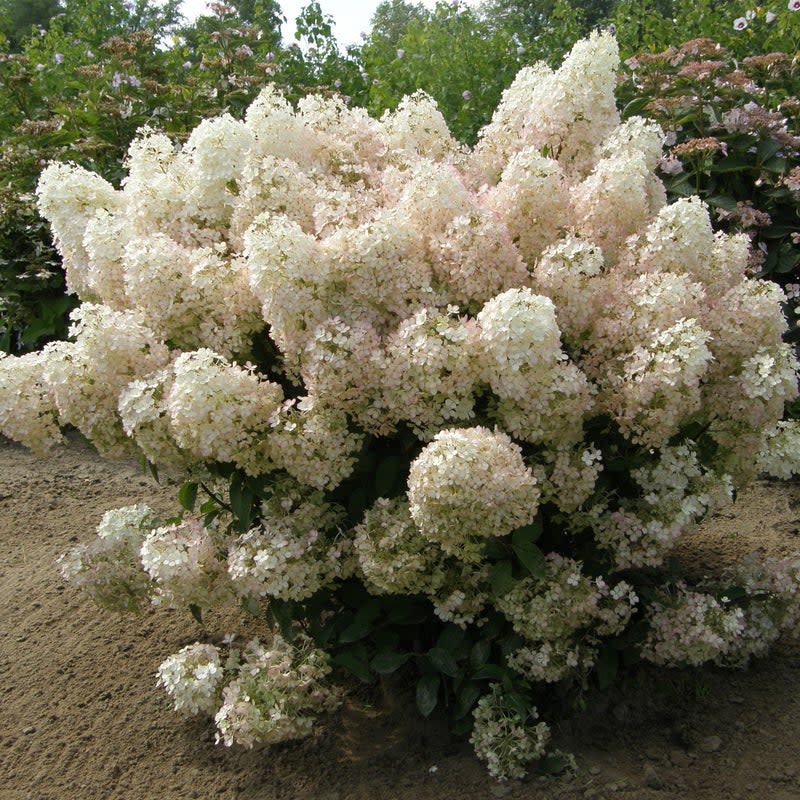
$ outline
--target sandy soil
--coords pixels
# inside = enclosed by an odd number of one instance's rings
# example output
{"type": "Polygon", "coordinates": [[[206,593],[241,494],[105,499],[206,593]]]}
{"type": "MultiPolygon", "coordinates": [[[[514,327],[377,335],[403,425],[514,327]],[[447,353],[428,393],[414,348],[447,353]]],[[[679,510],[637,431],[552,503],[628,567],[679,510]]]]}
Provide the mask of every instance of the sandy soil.
{"type": "MultiPolygon", "coordinates": [[[[782,644],[771,660],[757,663],[748,671],[642,672],[615,689],[592,698],[591,710],[557,726],[556,743],[576,755],[577,774],[496,785],[465,744],[448,736],[441,720],[418,721],[401,693],[355,700],[303,742],[246,751],[215,746],[210,722],[176,716],[155,684],[155,670],[164,656],[205,635],[217,636],[237,620],[210,619],[205,632],[185,613],[154,608],[139,618],[109,616],[61,581],[54,560],[77,541],[88,541],[104,510],[144,500],[163,512],[172,507],[173,487],[158,487],[133,464],[106,463],[77,441],[41,461],[19,447],[0,441],[0,754],[0,797],[4,800],[138,800],[192,798],[256,800],[482,800],[486,798],[591,798],[725,800],[760,798],[787,800],[800,798],[800,694],[800,651],[791,643],[782,644]]],[[[686,546],[699,568],[713,568],[752,548],[778,554],[800,550],[800,484],[760,483],[741,496],[735,507],[706,525],[686,546]]]]}

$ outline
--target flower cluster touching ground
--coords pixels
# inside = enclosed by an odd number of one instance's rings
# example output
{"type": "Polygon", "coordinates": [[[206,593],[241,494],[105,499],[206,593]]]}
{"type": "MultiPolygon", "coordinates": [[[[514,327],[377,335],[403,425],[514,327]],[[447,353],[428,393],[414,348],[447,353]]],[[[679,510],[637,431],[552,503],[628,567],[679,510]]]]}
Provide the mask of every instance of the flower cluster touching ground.
{"type": "Polygon", "coordinates": [[[545,752],[549,732],[530,702],[535,685],[586,678],[609,647],[634,647],[656,664],[745,663],[800,618],[796,561],[748,563],[717,586],[691,586],[660,572],[678,542],[764,467],[788,475],[800,470],[800,434],[780,418],[797,393],[797,361],[783,338],[785,293],[748,275],[749,237],[713,232],[705,203],[690,197],[669,205],[657,173],[664,137],[657,125],[635,117],[622,123],[613,99],[619,56],[609,33],[578,42],[557,71],[541,64],[521,70],[473,150],[456,144],[431,98],[414,94],[378,121],[334,98],[306,97],[294,108],[274,89],[264,89],[241,122],[226,115],[200,123],[182,148],[147,128],[131,146],[120,190],[73,164],[49,165],[37,192],[62,254],[70,289],[84,301],[73,317],[72,337],[33,356],[0,359],[0,430],[40,452],[60,439],[59,427],[74,425],[105,453],[131,452],[187,472],[180,517],[159,522],[142,506],[107,513],[96,542],[64,556],[63,573],[111,609],[135,609],[147,601],[191,608],[196,616],[225,603],[266,610],[274,636],[240,650],[195,644],[163,661],[158,678],[179,711],[212,714],[224,744],[281,741],[309,734],[315,715],[338,705],[337,672],[347,668],[361,679],[402,667],[421,669],[416,702],[429,714],[443,691],[456,693],[460,717],[473,723],[471,741],[495,777],[518,777],[545,752]],[[634,621],[648,628],[643,642],[625,638],[634,621]],[[194,511],[198,486],[207,496],[194,511]]]}

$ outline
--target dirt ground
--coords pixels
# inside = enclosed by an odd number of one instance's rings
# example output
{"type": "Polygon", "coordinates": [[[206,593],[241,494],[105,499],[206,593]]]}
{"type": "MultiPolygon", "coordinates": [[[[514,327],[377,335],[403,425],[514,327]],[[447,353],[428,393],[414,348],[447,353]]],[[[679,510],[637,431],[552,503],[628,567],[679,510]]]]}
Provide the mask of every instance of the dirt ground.
{"type": "MultiPolygon", "coordinates": [[[[559,778],[534,777],[525,782],[498,784],[490,780],[468,745],[449,736],[440,719],[421,723],[398,695],[384,701],[359,699],[325,722],[308,741],[249,751],[215,745],[211,721],[182,718],[173,712],[156,684],[155,670],[166,655],[203,636],[203,630],[185,613],[154,608],[139,617],[117,617],[102,611],[61,581],[55,559],[77,541],[88,541],[104,510],[144,500],[161,512],[173,507],[174,486],[158,487],[133,464],[104,462],[77,440],[43,460],[0,439],[0,799],[5,800],[174,800],[185,798],[235,800],[481,800],[492,798],[585,798],[727,800],[800,798],[800,648],[783,642],[771,659],[754,664],[749,671],[644,672],[592,700],[591,710],[555,727],[556,743],[576,756],[577,774],[559,778]]],[[[776,554],[800,551],[800,485],[762,482],[740,497],[737,504],[693,535],[686,548],[698,566],[712,568],[754,548],[776,554]]],[[[212,618],[205,623],[214,637],[237,622],[212,618]]]]}

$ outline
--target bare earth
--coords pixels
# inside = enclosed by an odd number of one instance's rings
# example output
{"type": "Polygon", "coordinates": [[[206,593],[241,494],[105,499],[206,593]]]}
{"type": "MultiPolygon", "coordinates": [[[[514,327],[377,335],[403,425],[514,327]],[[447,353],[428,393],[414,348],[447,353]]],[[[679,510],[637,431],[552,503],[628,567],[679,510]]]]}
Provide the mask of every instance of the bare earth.
{"type": "MultiPolygon", "coordinates": [[[[258,800],[482,800],[486,798],[587,798],[725,800],[760,798],[795,800],[800,797],[800,648],[783,642],[771,660],[757,663],[748,671],[644,672],[591,701],[590,711],[556,727],[556,743],[576,756],[578,774],[501,784],[491,781],[467,744],[448,736],[441,720],[419,721],[400,692],[354,700],[307,741],[249,751],[215,745],[211,721],[176,716],[155,684],[155,672],[163,657],[200,638],[216,638],[236,627],[238,619],[209,619],[204,630],[185,613],[154,608],[139,618],[110,616],[61,581],[54,560],[78,541],[89,541],[104,510],[145,500],[162,513],[173,507],[174,487],[158,487],[133,464],[104,462],[77,440],[43,460],[0,439],[0,799],[5,800],[145,800],[191,798],[258,800]]],[[[717,567],[753,549],[780,555],[800,550],[800,485],[761,482],[692,538],[685,548],[700,569],[717,567]]]]}

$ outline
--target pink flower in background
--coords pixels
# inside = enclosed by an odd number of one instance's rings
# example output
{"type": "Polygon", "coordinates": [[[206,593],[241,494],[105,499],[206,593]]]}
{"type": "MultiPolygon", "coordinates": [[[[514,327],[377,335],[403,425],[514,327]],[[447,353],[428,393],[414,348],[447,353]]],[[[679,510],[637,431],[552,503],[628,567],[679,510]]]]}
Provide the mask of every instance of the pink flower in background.
{"type": "Polygon", "coordinates": [[[738,31],[744,30],[748,25],[747,21],[744,17],[740,17],[734,20],[733,25],[734,29],[738,31]]]}
{"type": "Polygon", "coordinates": [[[789,11],[796,11],[800,10],[800,0],[789,0],[788,7],[789,11]]]}
{"type": "Polygon", "coordinates": [[[472,93],[468,90],[466,90],[462,92],[462,96],[464,100],[470,100],[472,97],[472,93]]]}
{"type": "Polygon", "coordinates": [[[60,53],[55,53],[53,57],[54,62],[57,64],[62,64],[64,61],[64,55],[60,53]]]}

